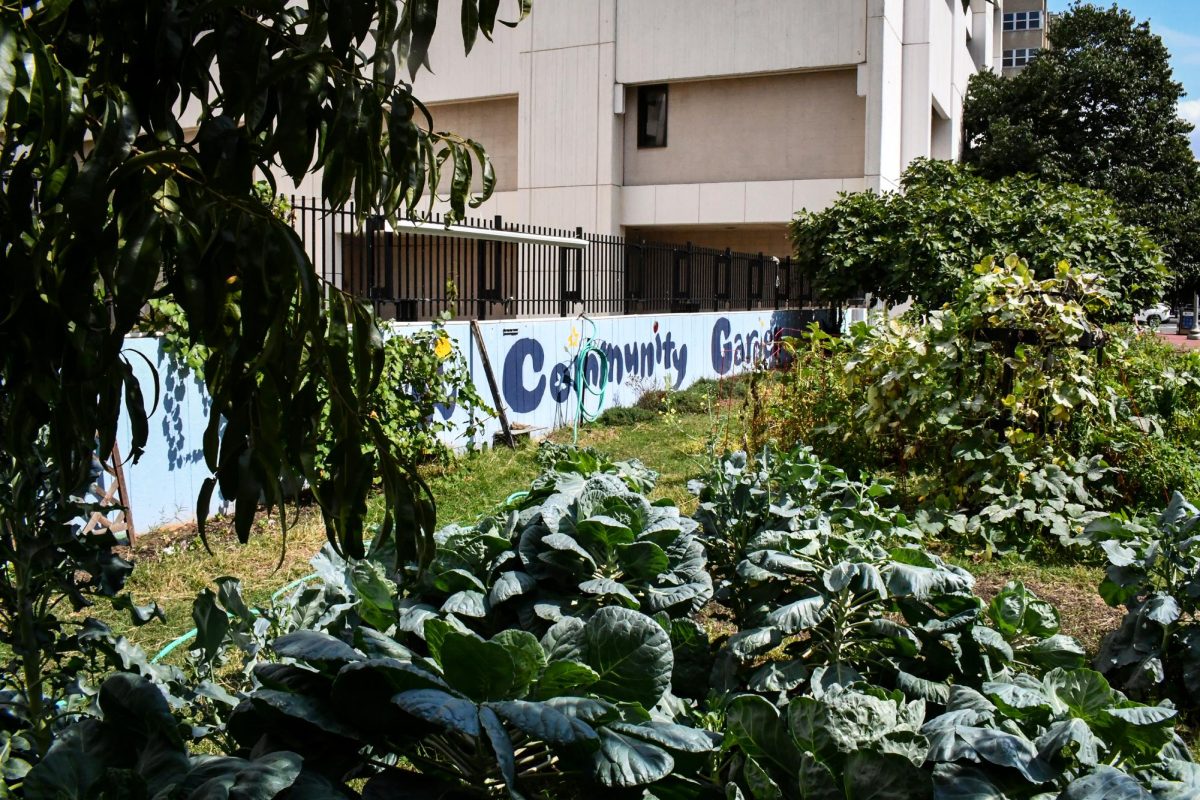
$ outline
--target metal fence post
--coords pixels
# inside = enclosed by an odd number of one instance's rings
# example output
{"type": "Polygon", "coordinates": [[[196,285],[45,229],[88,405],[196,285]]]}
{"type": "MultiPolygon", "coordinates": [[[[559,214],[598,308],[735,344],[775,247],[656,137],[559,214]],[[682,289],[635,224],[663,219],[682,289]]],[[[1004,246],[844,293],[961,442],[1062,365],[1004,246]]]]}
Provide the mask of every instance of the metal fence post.
{"type": "Polygon", "coordinates": [[[371,216],[366,219],[364,231],[366,240],[365,244],[366,278],[366,296],[376,310],[376,280],[377,261],[376,244],[377,232],[381,230],[383,221],[380,216],[371,216]]]}
{"type": "Polygon", "coordinates": [[[790,256],[786,256],[782,261],[776,263],[775,298],[775,309],[787,308],[789,306],[788,299],[790,292],[791,285],[790,256]]]}
{"type": "MultiPolygon", "coordinates": [[[[504,290],[506,270],[507,266],[504,262],[504,252],[500,242],[492,242],[492,258],[491,262],[498,299],[502,301],[506,301],[504,290]]],[[[503,217],[497,213],[494,217],[494,230],[503,230],[503,217]]],[[[506,304],[503,309],[508,312],[510,308],[506,304]]],[[[517,279],[519,286],[519,275],[517,279]]]]}
{"type": "Polygon", "coordinates": [[[476,257],[477,267],[476,272],[477,318],[484,321],[487,317],[488,305],[487,298],[490,294],[488,281],[487,258],[487,243],[481,239],[476,242],[476,257]]]}
{"type": "MultiPolygon", "coordinates": [[[[575,274],[575,289],[577,294],[576,301],[581,305],[581,311],[587,312],[583,276],[583,268],[584,250],[574,250],[575,274]]],[[[582,226],[577,226],[575,232],[576,239],[584,239],[584,232],[582,226]]]]}

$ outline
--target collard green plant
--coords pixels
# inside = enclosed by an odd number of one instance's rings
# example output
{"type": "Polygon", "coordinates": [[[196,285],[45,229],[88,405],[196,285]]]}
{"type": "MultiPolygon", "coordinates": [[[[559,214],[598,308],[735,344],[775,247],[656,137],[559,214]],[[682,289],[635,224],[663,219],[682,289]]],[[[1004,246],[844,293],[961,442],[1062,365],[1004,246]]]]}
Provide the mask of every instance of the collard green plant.
{"type": "Polygon", "coordinates": [[[875,687],[835,685],[817,695],[797,697],[780,709],[756,695],[740,695],[730,702],[727,713],[730,736],[736,749],[731,772],[736,787],[733,797],[774,798],[931,798],[931,776],[920,771],[930,744],[920,732],[925,714],[924,701],[907,701],[900,692],[886,692],[875,687]]]}
{"type": "Polygon", "coordinates": [[[1200,790],[1199,774],[1185,746],[1174,733],[1175,710],[1169,707],[1140,705],[1113,690],[1100,674],[1084,669],[1054,669],[1039,680],[1027,675],[986,683],[980,691],[960,686],[952,687],[945,713],[927,721],[921,730],[930,743],[928,757],[937,796],[983,796],[1020,798],[1055,797],[1095,800],[1117,796],[1143,798],[1153,797],[1186,797],[1200,790]]]}
{"type": "MultiPolygon", "coordinates": [[[[863,677],[936,703],[944,703],[951,681],[977,685],[1019,666],[1035,671],[1083,664],[1083,652],[1074,641],[1058,634],[1057,615],[1020,586],[1011,586],[988,608],[974,595],[971,575],[919,548],[920,531],[902,513],[880,506],[890,490],[887,484],[849,482],[843,472],[820,461],[806,448],[785,454],[765,453],[751,469],[741,453],[727,457],[700,488],[702,502],[697,514],[704,526],[706,544],[726,542],[726,548],[710,545],[719,559],[735,555],[740,559],[719,586],[716,598],[731,608],[738,630],[724,642],[714,662],[713,685],[725,691],[740,687],[779,697],[817,681],[845,682],[863,677]]],[[[690,648],[690,659],[702,666],[704,648],[690,648]]],[[[683,630],[674,633],[681,642],[688,639],[683,630]]]]}
{"type": "Polygon", "coordinates": [[[535,482],[530,493],[530,502],[556,491],[573,491],[578,484],[579,476],[586,477],[598,474],[611,474],[619,476],[631,491],[649,495],[654,490],[659,474],[645,466],[640,460],[614,461],[593,448],[545,441],[539,444],[535,459],[543,472],[535,482]]]}
{"type": "Polygon", "coordinates": [[[678,618],[696,611],[713,595],[704,548],[695,534],[696,524],[668,502],[653,503],[627,486],[646,480],[605,472],[560,471],[561,462],[534,482],[521,510],[486,518],[472,528],[450,527],[437,534],[438,548],[430,568],[421,574],[412,593],[417,605],[410,605],[400,612],[413,620],[434,610],[454,615],[482,632],[518,627],[540,633],[564,616],[588,616],[598,608],[615,605],[678,618]]]}
{"type": "Polygon", "coordinates": [[[185,738],[160,689],[146,679],[119,673],[106,680],[99,692],[100,717],[80,722],[58,737],[43,759],[24,776],[20,795],[31,800],[56,800],[63,797],[131,796],[188,798],[194,800],[216,796],[236,796],[254,800],[269,800],[276,797],[349,798],[325,779],[307,768],[301,755],[283,750],[248,758],[189,755],[185,738]]]}
{"type": "Polygon", "coordinates": [[[587,478],[576,496],[566,491],[551,495],[542,504],[524,509],[518,517],[517,548],[524,570],[550,592],[556,591],[568,599],[558,605],[569,615],[577,604],[586,607],[616,603],[651,614],[663,611],[679,617],[699,609],[712,595],[712,582],[705,568],[706,550],[694,534],[696,523],[685,517],[669,502],[651,504],[645,497],[628,489],[622,479],[604,473],[587,478]]]}
{"type": "Polygon", "coordinates": [[[1200,628],[1195,617],[1200,597],[1200,540],[1197,529],[1200,513],[1178,493],[1156,519],[1117,514],[1095,522],[1088,529],[1087,536],[1103,550],[1108,564],[1099,592],[1108,604],[1128,610],[1119,629],[1106,636],[1096,661],[1097,668],[1126,691],[1142,697],[1168,697],[1190,710],[1200,702],[1200,628]]]}
{"type": "Polygon", "coordinates": [[[553,627],[541,641],[527,632],[508,630],[486,640],[437,619],[424,623],[424,656],[397,657],[361,651],[330,635],[302,629],[275,640],[273,648],[287,663],[259,666],[255,673],[264,686],[248,696],[230,722],[231,732],[248,748],[260,753],[289,748],[302,755],[306,766],[336,783],[352,778],[367,778],[366,792],[462,792],[484,796],[505,790],[513,796],[561,790],[579,779],[598,787],[636,787],[664,779],[681,763],[700,759],[715,748],[713,735],[674,723],[651,712],[669,686],[673,655],[667,635],[652,619],[627,609],[613,607],[600,610],[588,620],[567,619],[553,627]],[[401,755],[422,770],[420,774],[396,768],[394,758],[401,755]]]}
{"type": "Polygon", "coordinates": [[[774,532],[808,529],[812,531],[853,530],[868,534],[886,532],[894,543],[920,536],[904,515],[883,505],[892,488],[883,480],[866,483],[850,480],[844,471],[819,458],[809,447],[799,446],[785,453],[766,448],[752,460],[742,451],[711,459],[707,475],[688,484],[700,500],[695,514],[717,585],[717,599],[730,607],[742,628],[752,623],[755,607],[763,604],[745,583],[747,559],[752,551],[763,548],[759,537],[774,532]]]}

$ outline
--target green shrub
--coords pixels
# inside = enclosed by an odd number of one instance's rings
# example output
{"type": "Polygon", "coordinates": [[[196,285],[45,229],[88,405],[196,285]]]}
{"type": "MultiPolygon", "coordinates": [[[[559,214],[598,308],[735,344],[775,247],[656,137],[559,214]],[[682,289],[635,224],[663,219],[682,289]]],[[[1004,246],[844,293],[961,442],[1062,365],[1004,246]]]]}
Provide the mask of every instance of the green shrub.
{"type": "Polygon", "coordinates": [[[1123,223],[1119,210],[1103,193],[1070,185],[1059,186],[1022,176],[991,182],[980,177],[969,168],[948,162],[921,160],[909,167],[902,179],[902,191],[879,194],[870,191],[843,195],[831,207],[819,212],[800,212],[790,227],[799,265],[814,275],[817,287],[825,298],[839,302],[869,293],[895,304],[913,298],[926,310],[951,302],[978,262],[1018,252],[1028,259],[1032,273],[1041,280],[1054,277],[1063,259],[1075,269],[1102,274],[1115,294],[1114,302],[1102,312],[1104,321],[1130,320],[1133,314],[1159,299],[1168,279],[1161,250],[1142,228],[1123,223]]]}
{"type": "Polygon", "coordinates": [[[615,406],[605,410],[600,416],[597,421],[602,425],[613,427],[627,426],[654,421],[658,418],[659,412],[635,406],[631,407],[623,407],[615,406]]]}
{"type": "MultiPolygon", "coordinates": [[[[476,391],[466,360],[440,325],[429,329],[391,336],[384,344],[383,365],[379,382],[369,398],[368,415],[379,427],[406,464],[413,465],[430,461],[447,462],[454,450],[439,435],[455,429],[439,409],[456,406],[465,409],[468,418],[460,441],[470,447],[482,426],[482,419],[495,413],[476,391]]],[[[317,453],[326,459],[334,450],[337,442],[327,439],[320,443],[317,453]]],[[[324,414],[336,399],[326,396],[324,400],[324,414]]],[[[369,453],[372,448],[368,444],[363,453],[369,453]]]]}
{"type": "Polygon", "coordinates": [[[770,434],[777,446],[787,450],[800,444],[808,444],[821,453],[822,457],[843,467],[855,466],[860,469],[882,466],[894,460],[882,441],[861,434],[857,426],[850,424],[851,413],[865,402],[865,394],[861,388],[845,380],[844,376],[853,351],[852,339],[828,335],[815,322],[798,337],[785,339],[783,347],[790,361],[768,388],[768,413],[771,419],[770,434]]]}

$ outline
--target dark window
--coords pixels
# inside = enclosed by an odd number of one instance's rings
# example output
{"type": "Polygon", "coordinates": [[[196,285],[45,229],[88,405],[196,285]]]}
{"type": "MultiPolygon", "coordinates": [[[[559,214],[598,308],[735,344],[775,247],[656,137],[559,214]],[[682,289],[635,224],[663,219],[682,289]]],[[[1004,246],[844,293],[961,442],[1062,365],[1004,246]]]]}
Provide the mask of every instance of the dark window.
{"type": "Polygon", "coordinates": [[[638,130],[637,147],[642,148],[666,147],[667,143],[667,120],[668,86],[665,84],[638,86],[638,130]]]}

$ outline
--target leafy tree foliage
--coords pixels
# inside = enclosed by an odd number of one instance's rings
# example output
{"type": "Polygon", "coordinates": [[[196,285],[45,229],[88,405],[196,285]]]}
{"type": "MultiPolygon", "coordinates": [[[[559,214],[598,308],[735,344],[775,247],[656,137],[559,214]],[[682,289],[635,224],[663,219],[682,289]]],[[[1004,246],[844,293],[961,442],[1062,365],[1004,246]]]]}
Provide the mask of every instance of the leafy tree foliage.
{"type": "MultiPolygon", "coordinates": [[[[68,522],[83,512],[72,500],[89,481],[95,451],[111,452],[122,407],[131,419],[132,441],[122,449],[136,459],[148,436],[146,400],[123,350],[125,338],[154,299],[178,302],[189,341],[207,350],[203,373],[212,402],[203,455],[212,474],[197,498],[202,522],[214,489],[237,502],[237,535],[245,540],[260,498],[281,505],[286,487],[307,480],[326,520],[331,540],[349,554],[362,555],[367,498],[378,475],[387,502],[381,537],[396,536],[400,555],[426,559],[433,548],[433,502],[378,420],[369,414],[372,393],[384,369],[384,344],[370,309],[319,281],[296,233],[255,187],[256,179],[285,173],[294,180],[319,172],[324,200],[393,218],[414,212],[423,196],[449,172],[450,207],[460,215],[469,201],[472,171],[481,170],[484,196],[495,185],[491,165],[478,143],[434,131],[432,119],[404,80],[426,62],[437,19],[437,0],[316,2],[179,0],[141,5],[99,0],[25,0],[0,6],[0,338],[0,503],[0,562],[5,563],[0,639],[21,661],[21,670],[2,675],[28,703],[39,750],[47,745],[44,667],[62,655],[55,640],[57,600],[86,605],[86,591],[118,592],[129,565],[112,556],[110,539],[82,539],[68,522]],[[324,438],[338,443],[322,460],[317,449],[324,438]]],[[[500,3],[463,0],[462,33],[468,52],[479,34],[492,35],[500,3]]],[[[526,16],[531,0],[518,0],[511,17],[526,16]]]]}
{"type": "Polygon", "coordinates": [[[1168,262],[1178,285],[1194,283],[1200,271],[1200,174],[1187,137],[1193,126],[1178,116],[1177,105],[1184,88],[1172,78],[1168,50],[1146,23],[1137,23],[1132,14],[1115,6],[1107,9],[1078,2],[1067,13],[1057,17],[1049,30],[1050,46],[1016,77],[1004,78],[988,71],[972,77],[964,109],[965,160],[990,179],[1029,173],[1055,183],[1074,183],[1105,191],[1121,206],[1125,220],[1145,226],[1168,253],[1168,262]]]}
{"type": "Polygon", "coordinates": [[[1099,319],[1125,319],[1159,297],[1166,279],[1161,252],[1142,229],[1123,223],[1117,208],[1101,192],[1018,177],[989,182],[971,169],[940,161],[920,160],[911,165],[902,178],[902,192],[879,194],[868,192],[843,195],[832,207],[820,212],[800,212],[790,228],[801,266],[813,273],[820,291],[831,300],[844,300],[868,292],[894,303],[913,297],[927,309],[952,301],[961,286],[973,276],[973,267],[986,258],[1021,254],[1039,279],[1054,277],[1059,261],[1103,275],[1118,296],[1099,319]]]}

